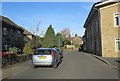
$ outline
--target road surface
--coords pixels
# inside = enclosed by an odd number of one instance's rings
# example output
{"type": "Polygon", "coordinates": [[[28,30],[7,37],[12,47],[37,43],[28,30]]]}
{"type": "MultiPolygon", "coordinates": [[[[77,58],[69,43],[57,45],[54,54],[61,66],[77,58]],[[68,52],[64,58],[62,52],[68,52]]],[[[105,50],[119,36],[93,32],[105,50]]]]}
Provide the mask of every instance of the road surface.
{"type": "Polygon", "coordinates": [[[108,65],[101,61],[97,59],[86,53],[75,51],[69,51],[71,52],[66,52],[64,53],[64,57],[62,62],[58,67],[57,69],[53,69],[52,67],[39,67],[35,69],[32,67],[31,62],[31,61],[25,63],[28,63],[24,65],[29,65],[28,68],[21,72],[13,75],[10,75],[12,76],[8,78],[11,79],[118,79],[118,70],[109,65],[108,65]]]}

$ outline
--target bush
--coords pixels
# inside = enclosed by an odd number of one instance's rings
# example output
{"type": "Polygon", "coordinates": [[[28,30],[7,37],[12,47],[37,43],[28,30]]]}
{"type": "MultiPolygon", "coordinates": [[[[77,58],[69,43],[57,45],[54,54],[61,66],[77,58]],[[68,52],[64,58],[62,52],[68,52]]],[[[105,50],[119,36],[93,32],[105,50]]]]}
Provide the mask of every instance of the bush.
{"type": "Polygon", "coordinates": [[[32,45],[30,43],[26,43],[24,48],[23,51],[25,54],[32,54],[33,50],[32,49],[32,45]]]}
{"type": "Polygon", "coordinates": [[[9,52],[10,52],[14,54],[16,54],[21,51],[19,48],[15,47],[11,47],[9,48],[9,52]]]}

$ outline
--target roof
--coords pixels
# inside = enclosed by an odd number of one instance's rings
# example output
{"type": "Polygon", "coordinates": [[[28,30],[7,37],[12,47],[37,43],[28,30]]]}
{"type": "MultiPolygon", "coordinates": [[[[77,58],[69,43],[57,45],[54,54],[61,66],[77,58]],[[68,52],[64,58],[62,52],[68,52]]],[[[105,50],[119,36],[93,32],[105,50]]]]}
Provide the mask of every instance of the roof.
{"type": "Polygon", "coordinates": [[[100,3],[102,2],[98,2],[94,4],[93,5],[87,18],[83,27],[85,28],[91,17],[91,15],[97,10],[94,9],[95,5],[100,3]]]}
{"type": "Polygon", "coordinates": [[[79,36],[75,36],[77,37],[67,37],[64,39],[71,41],[75,38],[78,37],[81,39],[83,39],[79,36]]]}
{"type": "Polygon", "coordinates": [[[77,36],[73,38],[73,41],[77,41],[75,40],[79,41],[78,40],[82,41],[83,40],[82,37],[78,36],[77,36]]]}
{"type": "Polygon", "coordinates": [[[66,37],[65,40],[67,40],[72,41],[74,37],[66,37]]]}
{"type": "Polygon", "coordinates": [[[3,22],[4,22],[12,26],[21,30],[23,30],[23,29],[19,27],[19,26],[9,19],[7,17],[3,16],[0,15],[0,21],[3,22]]]}
{"type": "Polygon", "coordinates": [[[27,35],[34,35],[32,33],[27,30],[23,27],[20,27],[25,31],[23,33],[27,35]]]}
{"type": "Polygon", "coordinates": [[[83,27],[85,28],[86,26],[89,22],[92,16],[95,12],[98,12],[99,8],[100,7],[110,4],[116,3],[120,2],[119,0],[105,0],[107,1],[98,2],[94,4],[93,5],[89,14],[87,18],[83,27]]]}
{"type": "Polygon", "coordinates": [[[16,24],[12,21],[6,17],[0,15],[0,21],[2,21],[9,24],[15,26],[19,26],[16,24]]]}
{"type": "Polygon", "coordinates": [[[119,0],[107,0],[105,1],[104,1],[100,3],[95,5],[95,7],[98,7],[106,5],[111,3],[115,3],[120,2],[119,0]]]}

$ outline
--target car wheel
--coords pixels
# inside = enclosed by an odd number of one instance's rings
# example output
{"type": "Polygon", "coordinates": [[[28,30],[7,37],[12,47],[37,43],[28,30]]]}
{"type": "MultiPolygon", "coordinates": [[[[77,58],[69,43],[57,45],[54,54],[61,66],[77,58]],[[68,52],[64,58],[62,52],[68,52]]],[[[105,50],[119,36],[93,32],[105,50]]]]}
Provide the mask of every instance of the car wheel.
{"type": "Polygon", "coordinates": [[[34,69],[38,68],[36,67],[38,66],[33,66],[34,69]]]}
{"type": "Polygon", "coordinates": [[[59,62],[59,64],[62,63],[62,59],[60,59],[59,62]]]}

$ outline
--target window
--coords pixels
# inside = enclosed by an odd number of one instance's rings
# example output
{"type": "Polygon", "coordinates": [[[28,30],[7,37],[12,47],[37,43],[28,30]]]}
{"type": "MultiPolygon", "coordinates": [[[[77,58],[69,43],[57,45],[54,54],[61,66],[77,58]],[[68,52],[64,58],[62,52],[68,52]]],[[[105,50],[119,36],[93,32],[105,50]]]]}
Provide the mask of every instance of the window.
{"type": "Polygon", "coordinates": [[[115,49],[116,51],[120,51],[120,38],[116,38],[115,41],[115,49]]]}
{"type": "Polygon", "coordinates": [[[115,27],[116,27],[120,26],[120,12],[116,13],[114,15],[114,23],[115,27]]]}
{"type": "Polygon", "coordinates": [[[9,47],[9,44],[4,43],[6,44],[3,45],[5,51],[6,50],[7,51],[9,47]]]}
{"type": "Polygon", "coordinates": [[[96,26],[96,32],[100,31],[99,30],[99,27],[97,19],[96,20],[95,22],[96,26]]]}
{"type": "Polygon", "coordinates": [[[20,31],[18,31],[18,37],[20,37],[20,31]]]}
{"type": "Polygon", "coordinates": [[[57,55],[57,51],[53,50],[54,54],[57,55]]]}
{"type": "Polygon", "coordinates": [[[7,28],[4,27],[3,30],[3,35],[7,35],[7,28]]]}
{"type": "Polygon", "coordinates": [[[11,33],[12,32],[15,30],[11,29],[11,33]]]}
{"type": "Polygon", "coordinates": [[[41,50],[36,50],[34,54],[35,55],[50,55],[50,50],[48,49],[39,49],[41,50]]]}

